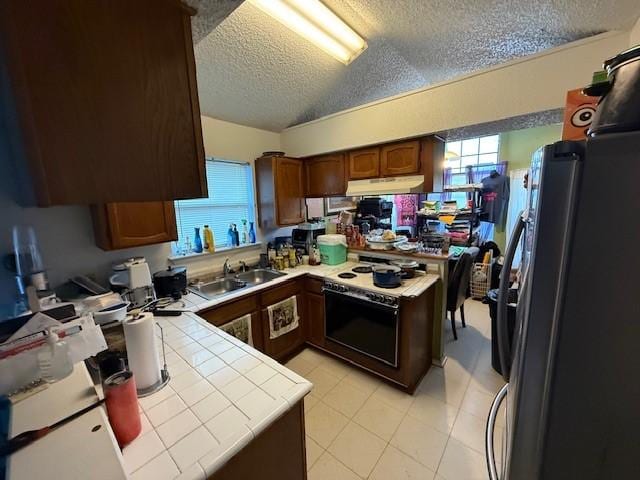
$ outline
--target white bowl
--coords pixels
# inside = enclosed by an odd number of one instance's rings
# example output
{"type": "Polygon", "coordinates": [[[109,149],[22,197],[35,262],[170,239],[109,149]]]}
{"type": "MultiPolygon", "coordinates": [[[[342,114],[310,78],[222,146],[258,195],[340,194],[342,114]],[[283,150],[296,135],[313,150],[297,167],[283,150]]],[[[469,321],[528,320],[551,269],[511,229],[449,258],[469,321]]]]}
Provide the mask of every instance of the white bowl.
{"type": "Polygon", "coordinates": [[[113,306],[101,311],[93,313],[94,322],[98,325],[108,324],[116,321],[121,322],[126,318],[127,310],[128,305],[129,307],[129,302],[124,302],[118,305],[121,306],[115,305],[113,306]]]}

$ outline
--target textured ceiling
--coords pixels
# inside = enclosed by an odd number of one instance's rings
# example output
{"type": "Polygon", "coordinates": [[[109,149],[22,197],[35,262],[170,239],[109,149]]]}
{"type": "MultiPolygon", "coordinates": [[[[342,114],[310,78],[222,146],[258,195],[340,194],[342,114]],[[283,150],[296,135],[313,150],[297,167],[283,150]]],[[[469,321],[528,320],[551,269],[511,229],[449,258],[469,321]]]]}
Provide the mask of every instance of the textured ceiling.
{"type": "Polygon", "coordinates": [[[369,102],[425,86],[605,31],[630,29],[640,14],[640,2],[633,0],[602,1],[528,0],[323,0],[327,5],[367,40],[369,48],[349,65],[344,66],[247,2],[237,7],[239,0],[225,1],[192,0],[201,11],[193,21],[199,92],[202,114],[237,123],[275,131],[369,102]]]}

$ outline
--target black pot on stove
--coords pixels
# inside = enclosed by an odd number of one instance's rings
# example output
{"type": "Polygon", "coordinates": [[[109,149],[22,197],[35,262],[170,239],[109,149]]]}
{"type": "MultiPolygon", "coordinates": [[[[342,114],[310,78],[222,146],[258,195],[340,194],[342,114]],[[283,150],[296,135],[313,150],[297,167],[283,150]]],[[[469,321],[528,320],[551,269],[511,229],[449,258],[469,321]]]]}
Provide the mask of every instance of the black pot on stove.
{"type": "Polygon", "coordinates": [[[375,265],[373,268],[373,277],[374,285],[383,288],[395,288],[401,286],[401,270],[399,267],[391,265],[375,265]]]}

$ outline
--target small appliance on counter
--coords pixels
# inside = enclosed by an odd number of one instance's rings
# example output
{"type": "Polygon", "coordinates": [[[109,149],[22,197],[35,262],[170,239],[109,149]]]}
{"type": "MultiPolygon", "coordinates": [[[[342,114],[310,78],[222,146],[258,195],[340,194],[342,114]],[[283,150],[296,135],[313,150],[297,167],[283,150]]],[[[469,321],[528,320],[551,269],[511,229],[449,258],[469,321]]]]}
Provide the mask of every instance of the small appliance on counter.
{"type": "Polygon", "coordinates": [[[292,230],[292,244],[295,249],[303,249],[305,254],[309,254],[314,243],[316,243],[318,235],[324,235],[326,231],[325,224],[320,222],[315,223],[302,223],[292,230]]]}
{"type": "Polygon", "coordinates": [[[354,224],[360,226],[366,223],[370,229],[391,229],[392,222],[393,202],[387,201],[379,197],[366,197],[359,201],[354,222],[354,224]]]}
{"type": "Polygon", "coordinates": [[[183,295],[187,293],[187,269],[183,266],[169,266],[166,270],[158,271],[153,274],[153,284],[157,298],[162,298],[169,297],[175,300],[179,300],[183,295]]]}
{"type": "Polygon", "coordinates": [[[149,267],[144,257],[134,257],[113,265],[112,266],[114,273],[110,276],[109,281],[112,289],[120,294],[124,300],[131,302],[133,308],[140,308],[156,298],[154,291],[149,267]]]}

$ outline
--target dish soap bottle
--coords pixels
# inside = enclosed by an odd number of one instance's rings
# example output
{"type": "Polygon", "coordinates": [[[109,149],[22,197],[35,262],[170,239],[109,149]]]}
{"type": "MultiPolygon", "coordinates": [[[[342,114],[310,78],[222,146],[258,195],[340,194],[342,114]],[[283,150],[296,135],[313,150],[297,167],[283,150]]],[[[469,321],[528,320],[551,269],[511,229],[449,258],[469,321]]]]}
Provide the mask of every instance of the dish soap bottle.
{"type": "Polygon", "coordinates": [[[254,222],[248,222],[250,223],[249,234],[249,242],[253,244],[256,243],[256,235],[254,226],[254,222]]]}
{"type": "Polygon", "coordinates": [[[199,227],[195,227],[195,234],[193,251],[196,253],[202,253],[203,249],[202,240],[200,236],[200,231],[199,227]]]}
{"type": "Polygon", "coordinates": [[[60,339],[56,333],[49,329],[46,339],[46,343],[37,354],[38,364],[40,371],[41,378],[48,383],[52,383],[65,378],[73,372],[73,364],[70,359],[68,346],[66,342],[60,339]]]}
{"type": "Polygon", "coordinates": [[[211,253],[215,253],[215,240],[214,235],[212,231],[208,225],[204,225],[203,233],[204,239],[204,248],[207,252],[211,253]]]}

